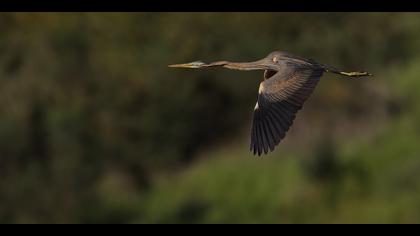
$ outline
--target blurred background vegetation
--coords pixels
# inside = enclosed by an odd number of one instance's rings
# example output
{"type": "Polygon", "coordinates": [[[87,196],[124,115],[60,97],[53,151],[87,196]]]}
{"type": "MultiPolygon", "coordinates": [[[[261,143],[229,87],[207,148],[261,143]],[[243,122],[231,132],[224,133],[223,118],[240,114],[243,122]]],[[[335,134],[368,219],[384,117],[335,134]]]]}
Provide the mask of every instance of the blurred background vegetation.
{"type": "Polygon", "coordinates": [[[420,223],[420,105],[420,14],[413,13],[91,13],[0,13],[0,223],[344,223],[420,223]],[[220,69],[199,71],[172,69],[166,65],[201,59],[205,61],[221,60],[248,61],[262,58],[273,50],[284,50],[347,70],[367,70],[376,76],[368,79],[340,79],[334,75],[325,75],[303,109],[285,139],[272,155],[256,158],[249,151],[249,126],[262,74],[258,72],[239,72],[220,69]]]}

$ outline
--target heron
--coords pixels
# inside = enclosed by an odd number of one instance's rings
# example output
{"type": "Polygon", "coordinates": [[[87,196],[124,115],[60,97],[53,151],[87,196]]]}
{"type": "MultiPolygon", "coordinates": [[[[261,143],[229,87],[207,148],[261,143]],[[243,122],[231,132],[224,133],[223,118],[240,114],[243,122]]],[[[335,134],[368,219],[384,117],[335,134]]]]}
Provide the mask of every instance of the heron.
{"type": "Polygon", "coordinates": [[[325,71],[350,78],[372,76],[369,72],[347,72],[339,70],[331,66],[319,63],[313,60],[293,55],[291,53],[280,51],[274,51],[264,58],[253,62],[241,62],[219,61],[208,63],[201,61],[196,61],[189,63],[177,64],[169,65],[169,67],[182,68],[191,68],[196,69],[214,67],[223,67],[228,69],[245,71],[258,70],[264,71],[262,81],[259,85],[257,101],[252,116],[250,150],[254,155],[258,154],[258,156],[274,151],[275,147],[284,139],[295,119],[297,112],[302,109],[305,102],[310,96],[325,71]]]}

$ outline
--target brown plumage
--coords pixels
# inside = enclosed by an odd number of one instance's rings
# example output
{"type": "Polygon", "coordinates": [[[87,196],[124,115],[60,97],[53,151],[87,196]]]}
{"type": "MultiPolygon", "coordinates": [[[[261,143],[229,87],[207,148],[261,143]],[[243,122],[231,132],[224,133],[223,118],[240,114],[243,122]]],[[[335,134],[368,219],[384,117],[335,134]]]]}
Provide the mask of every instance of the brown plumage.
{"type": "Polygon", "coordinates": [[[265,154],[273,150],[285,136],[287,132],[293,123],[297,113],[303,106],[304,102],[308,99],[324,72],[330,72],[350,77],[372,76],[366,72],[346,72],[340,71],[330,66],[320,64],[312,60],[295,56],[285,52],[276,51],[269,54],[266,58],[253,62],[238,63],[234,62],[222,61],[214,62],[209,64],[199,61],[183,64],[170,65],[170,67],[193,68],[200,68],[220,66],[230,69],[243,70],[264,70],[264,81],[260,83],[257,102],[254,109],[251,131],[251,141],[250,148],[253,153],[258,155],[265,154]]]}

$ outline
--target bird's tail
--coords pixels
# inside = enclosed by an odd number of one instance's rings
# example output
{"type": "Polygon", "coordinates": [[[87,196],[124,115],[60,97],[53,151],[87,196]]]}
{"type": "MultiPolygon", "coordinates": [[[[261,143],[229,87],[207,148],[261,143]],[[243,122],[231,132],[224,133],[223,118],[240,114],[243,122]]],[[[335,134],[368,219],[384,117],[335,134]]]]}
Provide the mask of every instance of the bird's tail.
{"type": "Polygon", "coordinates": [[[357,77],[370,76],[374,76],[370,73],[366,72],[345,72],[337,69],[331,66],[325,65],[321,65],[322,68],[327,72],[331,72],[337,74],[346,76],[351,77],[357,77]]]}

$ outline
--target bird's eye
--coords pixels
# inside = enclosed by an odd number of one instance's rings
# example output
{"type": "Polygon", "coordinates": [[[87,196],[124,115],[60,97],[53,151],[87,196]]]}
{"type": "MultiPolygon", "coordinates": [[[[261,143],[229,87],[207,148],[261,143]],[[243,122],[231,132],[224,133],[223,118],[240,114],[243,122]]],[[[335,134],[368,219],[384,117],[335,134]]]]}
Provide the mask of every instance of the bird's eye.
{"type": "Polygon", "coordinates": [[[275,63],[279,62],[278,61],[278,58],[277,57],[273,57],[272,61],[275,63]]]}

